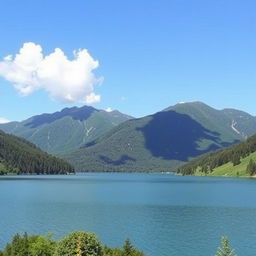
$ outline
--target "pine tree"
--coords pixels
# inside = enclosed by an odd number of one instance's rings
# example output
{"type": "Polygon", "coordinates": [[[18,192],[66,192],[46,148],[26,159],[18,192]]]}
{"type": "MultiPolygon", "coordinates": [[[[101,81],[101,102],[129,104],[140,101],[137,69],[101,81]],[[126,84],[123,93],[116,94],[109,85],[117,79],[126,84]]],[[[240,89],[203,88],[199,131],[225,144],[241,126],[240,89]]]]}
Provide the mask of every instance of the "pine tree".
{"type": "Polygon", "coordinates": [[[217,251],[215,256],[236,256],[235,251],[235,250],[230,248],[229,245],[229,241],[227,237],[222,237],[221,242],[221,247],[219,247],[217,251]]]}
{"type": "Polygon", "coordinates": [[[247,166],[246,170],[247,174],[248,172],[251,176],[253,172],[253,164],[254,166],[253,161],[251,158],[247,166]]]}
{"type": "Polygon", "coordinates": [[[239,165],[241,163],[240,159],[240,155],[237,153],[236,153],[232,155],[232,159],[231,160],[233,164],[233,166],[239,165]]]}
{"type": "Polygon", "coordinates": [[[132,256],[134,251],[134,249],[133,245],[132,245],[130,240],[128,239],[126,239],[124,244],[123,247],[124,255],[127,256],[132,256]]]}

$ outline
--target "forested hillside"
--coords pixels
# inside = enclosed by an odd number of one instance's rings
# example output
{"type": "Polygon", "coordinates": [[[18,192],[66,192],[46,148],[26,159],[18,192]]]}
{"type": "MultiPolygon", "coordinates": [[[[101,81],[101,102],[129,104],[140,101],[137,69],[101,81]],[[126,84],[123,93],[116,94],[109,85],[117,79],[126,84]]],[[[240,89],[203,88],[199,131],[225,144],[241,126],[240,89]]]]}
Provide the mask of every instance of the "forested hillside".
{"type": "Polygon", "coordinates": [[[247,176],[256,175],[256,166],[255,162],[256,158],[255,151],[256,153],[256,135],[254,135],[246,140],[246,141],[221,150],[204,155],[182,166],[178,170],[178,172],[184,175],[203,174],[210,175],[223,176],[221,175],[230,176],[241,176],[239,175],[247,176]]]}
{"type": "Polygon", "coordinates": [[[0,174],[14,173],[19,174],[63,174],[70,173],[74,172],[74,168],[68,163],[63,160],[50,155],[42,151],[33,144],[25,140],[12,135],[9,135],[0,130],[0,174]]]}
{"type": "Polygon", "coordinates": [[[226,147],[245,139],[249,136],[256,132],[256,118],[244,112],[236,110],[217,110],[200,102],[192,102],[175,105],[155,114],[141,118],[127,121],[114,128],[109,132],[78,150],[64,156],[69,161],[80,171],[110,171],[133,172],[161,172],[174,171],[181,165],[205,153],[226,147]],[[242,125],[246,121],[246,126],[242,125]]]}

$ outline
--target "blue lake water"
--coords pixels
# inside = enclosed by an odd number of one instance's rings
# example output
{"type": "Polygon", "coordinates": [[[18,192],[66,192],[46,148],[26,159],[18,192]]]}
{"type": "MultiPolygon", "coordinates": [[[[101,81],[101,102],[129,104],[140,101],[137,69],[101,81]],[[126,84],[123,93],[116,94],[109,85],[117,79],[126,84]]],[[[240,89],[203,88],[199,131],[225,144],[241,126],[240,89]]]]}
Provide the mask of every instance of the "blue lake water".
{"type": "Polygon", "coordinates": [[[156,174],[80,174],[67,176],[17,176],[0,178],[0,247],[2,249],[15,233],[26,231],[31,234],[53,232],[58,239],[72,230],[83,230],[95,232],[103,242],[111,246],[120,246],[128,236],[136,246],[152,256],[189,256],[194,255],[198,256],[215,255],[216,249],[219,245],[221,235],[227,235],[230,239],[231,246],[235,248],[238,255],[248,256],[255,255],[256,249],[256,179],[209,178],[201,177],[185,177],[156,174]]]}

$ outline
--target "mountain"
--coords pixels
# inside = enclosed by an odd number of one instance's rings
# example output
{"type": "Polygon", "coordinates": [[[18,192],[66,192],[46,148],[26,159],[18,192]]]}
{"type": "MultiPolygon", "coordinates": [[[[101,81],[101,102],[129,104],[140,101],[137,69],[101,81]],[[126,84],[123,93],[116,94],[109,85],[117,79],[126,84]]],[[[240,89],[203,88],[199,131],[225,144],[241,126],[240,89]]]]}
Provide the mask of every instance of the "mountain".
{"type": "Polygon", "coordinates": [[[217,131],[221,135],[221,139],[231,141],[229,140],[245,139],[252,134],[256,133],[256,117],[252,116],[245,112],[239,110],[233,109],[229,109],[217,110],[201,102],[193,102],[189,103],[184,103],[175,105],[164,110],[164,111],[173,110],[179,113],[188,115],[206,128],[213,131],[217,131]]]}
{"type": "Polygon", "coordinates": [[[70,173],[74,172],[74,168],[68,163],[61,159],[52,156],[42,151],[33,144],[21,138],[11,135],[9,135],[0,130],[0,174],[10,173],[25,174],[23,173],[30,174],[34,173],[41,174],[61,174],[70,173]]]}
{"type": "Polygon", "coordinates": [[[217,110],[201,102],[194,102],[175,105],[155,114],[147,116],[142,118],[129,120],[119,125],[104,135],[89,143],[83,147],[69,154],[64,155],[64,158],[73,164],[78,171],[117,171],[134,172],[176,171],[177,167],[200,155],[231,145],[245,139],[256,132],[256,118],[244,112],[236,110],[217,110]],[[243,124],[246,119],[246,125],[243,124]]]}
{"type": "Polygon", "coordinates": [[[79,107],[66,108],[58,112],[50,114],[45,114],[34,116],[22,122],[12,122],[5,124],[0,124],[0,129],[6,132],[26,139],[35,144],[43,150],[49,153],[57,155],[71,151],[93,140],[108,131],[112,128],[121,123],[130,119],[131,117],[117,111],[107,112],[103,110],[98,110],[92,107],[87,106],[79,107]]]}
{"type": "Polygon", "coordinates": [[[248,177],[256,174],[256,134],[245,141],[227,148],[212,152],[197,158],[186,164],[180,167],[178,170],[179,173],[185,175],[197,175],[220,176],[237,176],[248,177]]]}

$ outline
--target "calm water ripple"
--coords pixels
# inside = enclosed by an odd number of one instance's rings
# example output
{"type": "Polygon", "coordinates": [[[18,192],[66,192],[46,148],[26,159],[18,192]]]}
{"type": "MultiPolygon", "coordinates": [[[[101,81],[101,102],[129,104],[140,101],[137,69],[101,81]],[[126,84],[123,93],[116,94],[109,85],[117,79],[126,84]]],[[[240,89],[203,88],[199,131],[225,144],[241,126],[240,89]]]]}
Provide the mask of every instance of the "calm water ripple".
{"type": "Polygon", "coordinates": [[[0,249],[4,246],[16,232],[42,233],[53,232],[58,238],[73,230],[88,230],[96,233],[104,243],[114,246],[121,246],[124,240],[129,237],[137,247],[144,250],[149,256],[189,256],[194,255],[199,256],[214,255],[218,246],[222,235],[230,236],[231,244],[239,255],[248,256],[254,255],[256,251],[256,224],[254,220],[256,216],[256,179],[247,179],[184,177],[155,174],[80,174],[72,176],[18,176],[0,178],[0,249]]]}

